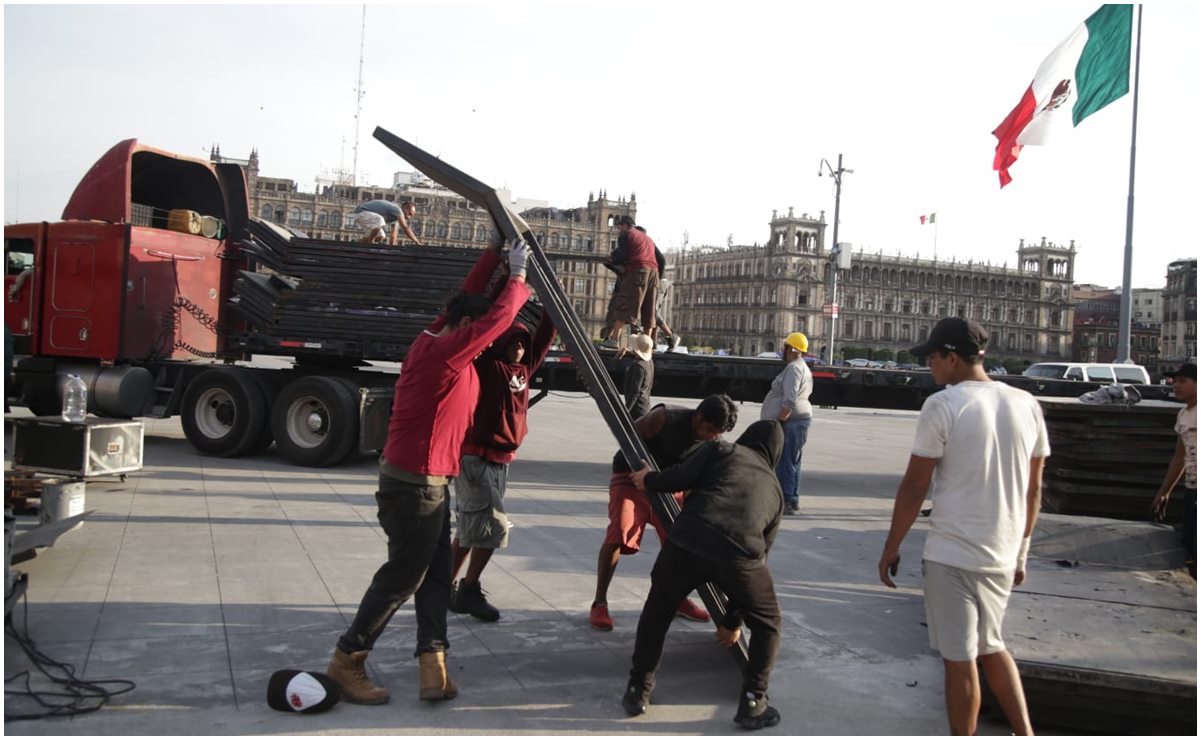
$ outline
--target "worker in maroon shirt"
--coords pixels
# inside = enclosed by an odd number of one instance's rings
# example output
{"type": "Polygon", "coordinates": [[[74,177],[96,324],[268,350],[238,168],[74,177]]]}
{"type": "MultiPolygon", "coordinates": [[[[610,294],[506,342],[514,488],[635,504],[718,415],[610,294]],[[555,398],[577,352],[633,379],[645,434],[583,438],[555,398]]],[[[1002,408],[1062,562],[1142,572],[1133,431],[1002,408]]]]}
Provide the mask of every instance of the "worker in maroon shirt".
{"type": "Polygon", "coordinates": [[[412,596],[415,600],[421,699],[431,701],[455,698],[458,689],[446,672],[447,616],[451,579],[449,480],[460,473],[460,451],[479,397],[479,380],[473,361],[510,327],[531,293],[525,282],[528,247],[518,238],[508,253],[509,279],[494,302],[482,295],[500,259],[500,244],[486,249],[444,315],[435,320],[411,345],[396,386],[386,445],[381,461],[377,516],[388,538],[388,558],[374,576],[347,631],[339,639],[327,673],[340,687],[343,699],[351,703],[382,704],[390,699],[389,691],[372,683],[364,670],[367,656],[395,611],[412,596]]]}
{"type": "Polygon", "coordinates": [[[614,307],[615,317],[607,339],[601,347],[618,348],[624,325],[639,322],[644,331],[654,338],[656,321],[656,301],[658,281],[658,264],[656,258],[656,246],[649,236],[636,228],[631,217],[623,216],[618,220],[619,234],[619,249],[625,242],[625,271],[615,289],[617,297],[614,307]]]}
{"type": "Polygon", "coordinates": [[[491,622],[500,619],[500,611],[488,602],[480,582],[481,575],[495,550],[507,546],[510,523],[505,512],[503,500],[507,483],[508,466],[516,457],[516,451],[526,436],[530,380],[545,360],[555,333],[554,325],[545,311],[533,336],[523,323],[517,322],[474,362],[480,381],[480,395],[472,424],[462,448],[461,473],[454,483],[457,529],[452,545],[453,554],[452,579],[456,577],[465,559],[469,563],[464,578],[452,587],[450,610],[491,622]]]}

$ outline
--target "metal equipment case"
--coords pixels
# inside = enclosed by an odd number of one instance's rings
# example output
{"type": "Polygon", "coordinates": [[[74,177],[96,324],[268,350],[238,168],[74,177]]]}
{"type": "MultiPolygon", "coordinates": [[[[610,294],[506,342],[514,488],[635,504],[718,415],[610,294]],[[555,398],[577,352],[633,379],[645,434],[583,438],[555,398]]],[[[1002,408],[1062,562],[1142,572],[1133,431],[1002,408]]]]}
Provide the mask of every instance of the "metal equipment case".
{"type": "Polygon", "coordinates": [[[13,465],[45,472],[85,478],[106,475],[121,475],[142,469],[144,428],[142,421],[88,418],[81,422],[68,422],[57,416],[13,418],[13,465]]]}

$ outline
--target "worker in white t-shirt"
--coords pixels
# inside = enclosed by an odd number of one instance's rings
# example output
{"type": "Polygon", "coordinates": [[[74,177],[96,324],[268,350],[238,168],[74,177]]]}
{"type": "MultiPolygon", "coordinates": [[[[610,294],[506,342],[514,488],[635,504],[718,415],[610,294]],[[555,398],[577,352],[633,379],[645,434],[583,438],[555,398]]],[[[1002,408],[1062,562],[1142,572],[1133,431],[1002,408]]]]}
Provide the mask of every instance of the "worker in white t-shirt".
{"type": "Polygon", "coordinates": [[[900,560],[899,547],[919,513],[928,491],[933,504],[923,555],[924,593],[930,642],[944,660],[947,711],[951,734],[975,734],[981,694],[976,658],[1016,735],[1033,734],[1018,669],[1003,641],[1001,627],[1011,587],[1023,584],[1030,538],[1040,506],[1042,465],[1050,450],[1041,408],[1030,393],[989,379],[983,361],[989,335],[976,321],[947,317],[934,327],[927,342],[911,350],[916,357],[927,358],[935,383],[947,386],[927,399],[920,413],[912,454],[896,495],[891,526],[879,563],[879,578],[892,589],[900,560]]]}
{"type": "Polygon", "coordinates": [[[1171,379],[1175,398],[1186,405],[1178,413],[1174,428],[1177,434],[1177,445],[1174,455],[1152,505],[1152,515],[1159,521],[1163,521],[1172,492],[1183,475],[1185,500],[1191,502],[1191,508],[1185,513],[1183,533],[1184,545],[1193,562],[1192,569],[1195,574],[1196,539],[1197,517],[1196,510],[1197,476],[1197,456],[1196,363],[1185,363],[1173,372],[1165,372],[1164,376],[1171,379]]]}

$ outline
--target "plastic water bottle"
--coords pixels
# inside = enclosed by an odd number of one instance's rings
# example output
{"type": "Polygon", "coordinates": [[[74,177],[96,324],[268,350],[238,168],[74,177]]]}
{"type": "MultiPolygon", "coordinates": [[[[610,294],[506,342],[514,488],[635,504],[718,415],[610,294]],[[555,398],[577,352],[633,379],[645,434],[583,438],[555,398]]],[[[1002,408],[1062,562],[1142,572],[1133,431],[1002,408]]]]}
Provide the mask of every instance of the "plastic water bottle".
{"type": "Polygon", "coordinates": [[[64,388],[62,415],[63,421],[74,422],[83,422],[87,414],[87,387],[83,380],[76,374],[71,374],[64,388]]]}

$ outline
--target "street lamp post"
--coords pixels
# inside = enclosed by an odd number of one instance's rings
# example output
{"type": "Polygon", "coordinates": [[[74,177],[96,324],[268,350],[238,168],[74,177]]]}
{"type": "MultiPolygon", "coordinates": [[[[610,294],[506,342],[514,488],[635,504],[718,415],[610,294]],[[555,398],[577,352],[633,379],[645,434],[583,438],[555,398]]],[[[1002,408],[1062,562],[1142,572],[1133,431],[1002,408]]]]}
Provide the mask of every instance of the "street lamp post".
{"type": "Polygon", "coordinates": [[[823,158],[820,162],[818,176],[823,176],[822,166],[834,179],[836,188],[835,197],[835,209],[830,260],[833,270],[833,278],[831,304],[832,308],[829,360],[830,364],[834,364],[837,333],[837,307],[838,295],[837,290],[841,248],[838,239],[841,190],[843,173],[853,173],[852,169],[843,168],[843,156],[840,152],[838,156],[838,164],[837,169],[832,168],[827,160],[823,158]]]}

